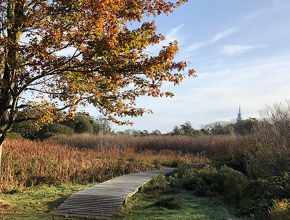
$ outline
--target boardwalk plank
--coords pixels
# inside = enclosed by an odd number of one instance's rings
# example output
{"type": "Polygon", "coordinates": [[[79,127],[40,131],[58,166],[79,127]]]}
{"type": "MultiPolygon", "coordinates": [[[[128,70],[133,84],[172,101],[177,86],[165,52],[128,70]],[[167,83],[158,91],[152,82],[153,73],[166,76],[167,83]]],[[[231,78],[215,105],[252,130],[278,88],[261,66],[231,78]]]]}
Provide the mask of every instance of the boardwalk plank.
{"type": "Polygon", "coordinates": [[[127,199],[129,197],[133,195],[146,183],[153,177],[158,175],[171,173],[173,169],[167,168],[163,170],[158,170],[139,173],[128,174],[109,180],[73,194],[69,197],[57,208],[51,213],[57,215],[80,217],[99,219],[108,219],[114,216],[118,209],[127,199]]]}

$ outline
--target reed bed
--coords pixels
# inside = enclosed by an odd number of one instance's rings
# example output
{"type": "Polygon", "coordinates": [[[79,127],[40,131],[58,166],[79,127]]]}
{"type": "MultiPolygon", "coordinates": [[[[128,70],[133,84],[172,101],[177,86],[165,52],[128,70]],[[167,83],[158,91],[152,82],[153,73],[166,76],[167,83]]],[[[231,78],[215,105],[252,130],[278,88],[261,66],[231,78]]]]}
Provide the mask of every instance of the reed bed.
{"type": "Polygon", "coordinates": [[[79,134],[77,135],[67,136],[63,135],[52,137],[54,138],[49,139],[49,142],[62,145],[68,146],[72,146],[80,148],[108,148],[112,147],[121,148],[133,147],[141,152],[145,150],[149,150],[158,151],[168,150],[178,152],[196,154],[204,154],[210,156],[226,152],[230,149],[233,149],[241,147],[240,137],[234,135],[196,136],[198,137],[184,136],[151,136],[137,137],[125,135],[98,135],[98,136],[86,134],[79,134]]]}
{"type": "MultiPolygon", "coordinates": [[[[3,153],[0,181],[0,192],[4,192],[42,184],[58,184],[70,182],[75,183],[83,183],[104,181],[111,178],[128,173],[148,170],[161,165],[176,165],[180,163],[201,163],[208,162],[207,158],[199,154],[188,154],[166,150],[159,151],[147,150],[139,152],[133,147],[125,146],[121,147],[116,144],[111,146],[90,148],[76,148],[77,144],[67,143],[65,146],[60,144],[44,141],[46,142],[21,140],[7,140],[4,145],[4,155],[3,153]]],[[[82,143],[83,140],[79,140],[78,143],[82,143]]]]}

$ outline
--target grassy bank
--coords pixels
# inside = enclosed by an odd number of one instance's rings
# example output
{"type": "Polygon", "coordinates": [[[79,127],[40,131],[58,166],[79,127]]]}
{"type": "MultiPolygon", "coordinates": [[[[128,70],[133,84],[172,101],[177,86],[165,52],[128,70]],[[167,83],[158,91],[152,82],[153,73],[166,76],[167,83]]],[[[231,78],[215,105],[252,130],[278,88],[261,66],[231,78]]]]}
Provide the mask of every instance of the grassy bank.
{"type": "MultiPolygon", "coordinates": [[[[75,192],[83,189],[92,185],[92,184],[83,185],[75,184],[64,184],[57,186],[44,186],[35,187],[21,191],[10,192],[10,194],[0,194],[0,219],[11,220],[20,220],[24,219],[29,220],[45,220],[50,219],[59,220],[64,218],[50,215],[49,212],[51,211],[67,198],[70,195],[75,192]],[[2,207],[1,204],[1,199],[2,201],[2,207]],[[4,205],[4,200],[5,202],[6,205],[4,205]]],[[[80,218],[68,218],[73,220],[77,220],[80,218]]]]}

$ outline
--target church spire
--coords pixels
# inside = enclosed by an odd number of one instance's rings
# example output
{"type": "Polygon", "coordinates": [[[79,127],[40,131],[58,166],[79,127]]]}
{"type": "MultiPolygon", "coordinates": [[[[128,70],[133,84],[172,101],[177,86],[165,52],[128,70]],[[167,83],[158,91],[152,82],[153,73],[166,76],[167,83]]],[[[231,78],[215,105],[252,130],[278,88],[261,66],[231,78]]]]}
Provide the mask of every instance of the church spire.
{"type": "Polygon", "coordinates": [[[239,107],[239,111],[237,115],[236,122],[237,123],[238,123],[242,120],[241,109],[240,104],[239,107]]]}

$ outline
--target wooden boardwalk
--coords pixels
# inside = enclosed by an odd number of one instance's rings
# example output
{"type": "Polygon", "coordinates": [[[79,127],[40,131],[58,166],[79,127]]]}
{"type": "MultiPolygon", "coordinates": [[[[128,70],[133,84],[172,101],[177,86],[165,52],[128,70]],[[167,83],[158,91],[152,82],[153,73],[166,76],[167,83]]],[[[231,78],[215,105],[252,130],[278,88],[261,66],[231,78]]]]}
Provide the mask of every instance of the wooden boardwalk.
{"type": "Polygon", "coordinates": [[[107,219],[114,216],[121,205],[125,202],[127,198],[133,195],[147,182],[153,177],[163,174],[168,174],[174,170],[171,168],[164,168],[166,169],[124,175],[104,182],[96,185],[87,189],[83,190],[73,194],[51,213],[56,215],[71,216],[98,219],[107,219]]]}

